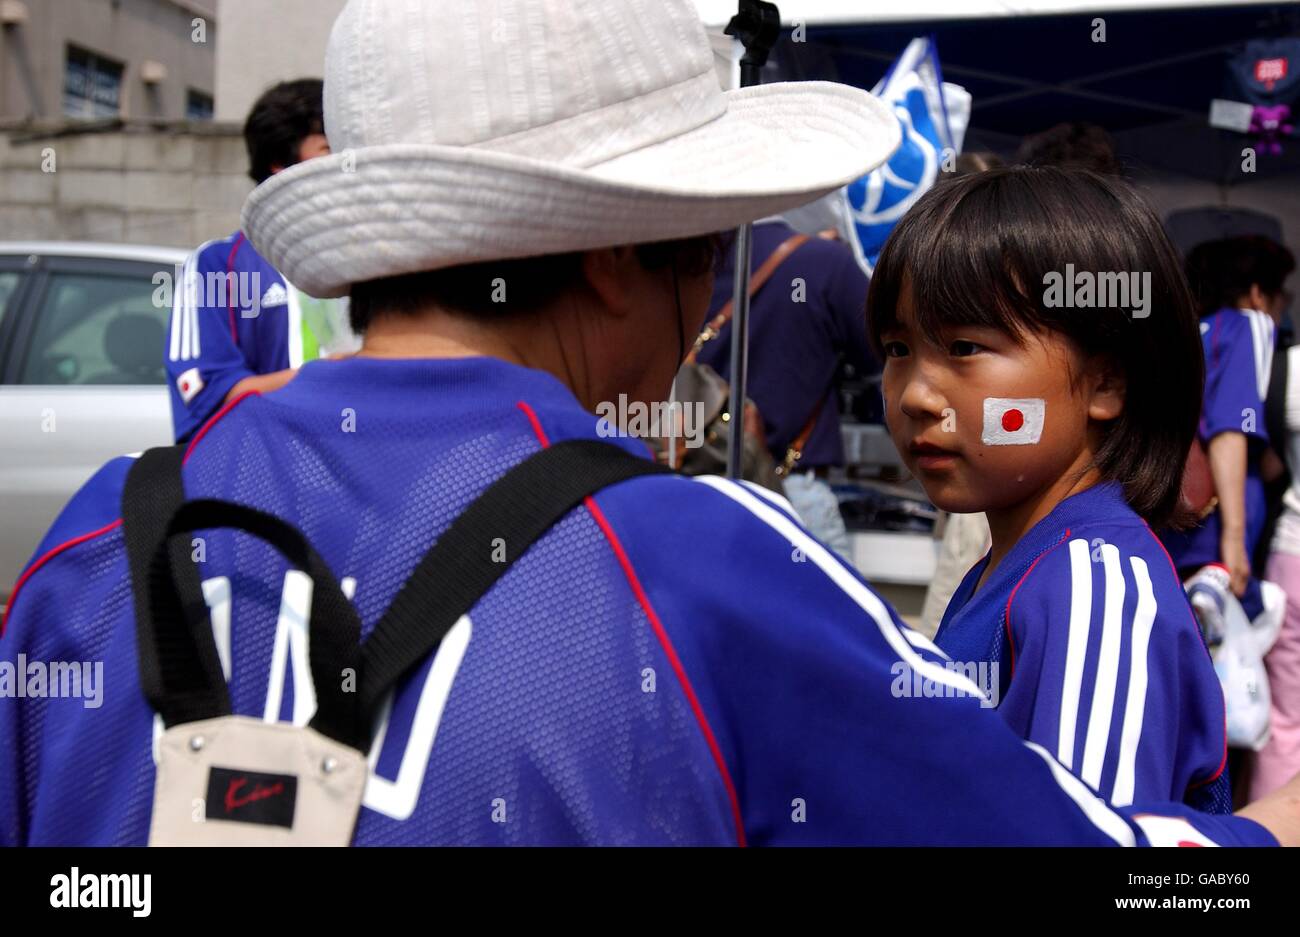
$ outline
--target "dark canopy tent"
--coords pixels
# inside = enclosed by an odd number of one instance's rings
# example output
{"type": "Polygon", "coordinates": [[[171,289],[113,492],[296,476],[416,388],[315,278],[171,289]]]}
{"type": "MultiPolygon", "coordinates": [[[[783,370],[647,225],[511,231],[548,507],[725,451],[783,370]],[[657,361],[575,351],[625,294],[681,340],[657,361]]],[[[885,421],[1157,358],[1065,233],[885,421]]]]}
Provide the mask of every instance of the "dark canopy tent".
{"type": "MultiPolygon", "coordinates": [[[[764,74],[764,79],[829,79],[871,89],[913,36],[932,35],[936,40],[945,79],[964,85],[973,97],[973,112],[965,149],[989,149],[1011,156],[1022,137],[1068,119],[1101,125],[1114,135],[1124,160],[1138,167],[1169,171],[1220,184],[1244,184],[1300,171],[1300,135],[1285,143],[1282,155],[1261,157],[1255,175],[1240,173],[1241,148],[1251,140],[1244,135],[1212,128],[1207,121],[1212,98],[1241,99],[1230,79],[1227,62],[1248,40],[1300,35],[1300,3],[1190,5],[1133,3],[1117,9],[1081,3],[1082,11],[1053,15],[1015,15],[903,20],[907,4],[802,4],[794,0],[780,5],[786,32],[764,74]],[[804,7],[815,7],[797,42],[789,40],[804,7]],[[1106,42],[1093,42],[1093,18],[1105,19],[1106,42]],[[840,23],[822,9],[852,8],[840,23]]],[[[978,9],[977,3],[945,5],[955,9],[978,9]]]]}

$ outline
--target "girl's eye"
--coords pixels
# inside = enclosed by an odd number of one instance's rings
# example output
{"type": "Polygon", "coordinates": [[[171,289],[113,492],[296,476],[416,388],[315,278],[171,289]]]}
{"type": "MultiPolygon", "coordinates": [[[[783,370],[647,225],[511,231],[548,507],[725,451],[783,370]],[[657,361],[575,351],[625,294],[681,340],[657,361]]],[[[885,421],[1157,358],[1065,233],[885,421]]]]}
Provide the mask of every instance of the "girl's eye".
{"type": "Polygon", "coordinates": [[[982,346],[967,340],[958,340],[953,342],[950,348],[950,354],[955,357],[963,357],[970,356],[982,349],[982,346]]]}
{"type": "Polygon", "coordinates": [[[891,341],[883,343],[883,350],[886,357],[905,357],[908,353],[908,348],[904,343],[897,341],[891,341]]]}

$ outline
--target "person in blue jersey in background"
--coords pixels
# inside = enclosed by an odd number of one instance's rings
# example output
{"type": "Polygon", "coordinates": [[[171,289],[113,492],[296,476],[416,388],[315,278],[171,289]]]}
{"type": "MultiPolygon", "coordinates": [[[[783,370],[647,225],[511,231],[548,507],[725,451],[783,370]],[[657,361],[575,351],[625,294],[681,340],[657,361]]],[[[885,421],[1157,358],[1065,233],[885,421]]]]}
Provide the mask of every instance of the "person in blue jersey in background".
{"type": "MultiPolygon", "coordinates": [[[[322,303],[301,294],[264,259],[241,232],[202,244],[186,262],[174,293],[173,309],[164,350],[175,438],[184,442],[226,402],[251,391],[268,392],[284,385],[304,361],[317,358],[342,330],[337,315],[338,303],[322,303]]],[[[330,153],[322,111],[322,82],[315,78],[280,83],[264,93],[253,106],[244,128],[252,179],[259,184],[287,167],[330,153]]]]}
{"type": "MultiPolygon", "coordinates": [[[[417,562],[472,500],[515,465],[562,440],[599,440],[597,406],[662,402],[708,308],[718,231],[813,200],[880,164],[897,143],[897,120],[865,91],[805,81],[724,93],[717,84],[709,41],[690,0],[627,0],[615,5],[519,0],[518,19],[537,28],[509,36],[515,56],[470,55],[493,42],[490,16],[465,16],[463,1],[349,0],[333,29],[326,58],[326,128],[339,154],[286,169],[252,193],[243,220],[253,244],[289,278],[316,296],[349,296],[363,351],[348,359],[310,362],[281,390],[247,396],[193,436],[182,473],[186,497],[234,500],[299,528],[340,582],[368,633],[417,562]],[[451,76],[475,94],[444,94],[451,76]]],[[[1139,810],[1112,808],[1038,746],[1025,745],[988,706],[983,693],[790,516],[785,502],[745,484],[667,474],[622,481],[588,498],[532,544],[456,625],[457,642],[404,673],[376,727],[353,844],[382,844],[1269,843],[1300,842],[1295,785],[1237,817],[1213,817],[1164,800],[1139,810]]],[[[150,832],[155,714],[141,691],[119,501],[130,458],[112,461],[73,499],[22,576],[0,644],[0,676],[22,662],[101,661],[102,706],[36,694],[0,701],[0,843],[144,843],[150,832]]],[[[273,548],[232,530],[210,530],[197,558],[234,713],[301,724],[312,714],[302,645],[286,654],[303,614],[301,587],[273,548]]],[[[642,440],[612,436],[606,443],[648,460],[642,440]]]]}
{"type": "Polygon", "coordinates": [[[1268,516],[1263,465],[1269,442],[1264,414],[1278,325],[1288,302],[1283,285],[1296,264],[1287,249],[1262,236],[1245,236],[1198,244],[1187,257],[1187,273],[1201,305],[1200,331],[1207,371],[1197,438],[1205,449],[1217,503],[1205,519],[1187,531],[1165,533],[1164,540],[1180,572],[1187,578],[1207,564],[1221,565],[1227,571],[1228,587],[1237,596],[1248,618],[1254,620],[1263,612],[1268,595],[1251,564],[1268,516]]]}
{"type": "Polygon", "coordinates": [[[926,194],[890,235],[874,273],[869,302],[872,334],[885,356],[886,418],[896,446],[937,507],[959,513],[986,512],[993,546],[956,589],[933,640],[954,660],[989,667],[1002,715],[1019,735],[1044,747],[1117,806],[1153,799],[1180,800],[1214,812],[1230,812],[1223,696],[1209,655],[1173,565],[1151,529],[1178,519],[1182,466],[1196,426],[1203,375],[1195,310],[1179,261],[1154,214],[1123,180],[1086,170],[1015,166],[953,180],[926,194]],[[1106,271],[1140,271],[1120,295],[1098,290],[1106,271]]]}

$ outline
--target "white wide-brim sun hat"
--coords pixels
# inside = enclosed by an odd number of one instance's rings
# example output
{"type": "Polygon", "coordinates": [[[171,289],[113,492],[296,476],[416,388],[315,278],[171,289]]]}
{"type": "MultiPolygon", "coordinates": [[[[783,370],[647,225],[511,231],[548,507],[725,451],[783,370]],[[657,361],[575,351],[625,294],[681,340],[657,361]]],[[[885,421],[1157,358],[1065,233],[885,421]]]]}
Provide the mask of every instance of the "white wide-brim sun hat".
{"type": "Polygon", "coordinates": [[[243,209],[243,228],[256,249],[297,287],[320,298],[346,295],[352,283],[470,263],[674,239],[718,231],[807,203],[854,180],[884,162],[900,143],[899,123],[886,104],[861,89],[828,82],[777,83],[724,92],[719,85],[704,28],[689,0],[350,0],[333,27],[325,60],[325,130],[334,153],[284,169],[254,190],[243,209]]]}

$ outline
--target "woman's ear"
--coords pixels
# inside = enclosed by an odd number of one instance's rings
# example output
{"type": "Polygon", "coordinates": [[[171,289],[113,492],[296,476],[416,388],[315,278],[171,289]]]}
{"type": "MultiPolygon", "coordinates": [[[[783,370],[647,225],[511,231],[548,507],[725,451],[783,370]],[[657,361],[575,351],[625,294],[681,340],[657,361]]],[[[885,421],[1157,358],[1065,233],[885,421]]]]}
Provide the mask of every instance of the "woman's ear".
{"type": "Polygon", "coordinates": [[[585,251],[582,258],[583,273],[588,285],[606,311],[619,318],[629,314],[634,308],[635,285],[639,282],[638,275],[645,274],[634,249],[631,245],[585,251]]]}
{"type": "Polygon", "coordinates": [[[1122,415],[1124,407],[1126,390],[1126,379],[1123,371],[1112,358],[1095,359],[1094,366],[1100,376],[1094,383],[1088,407],[1088,419],[1100,422],[1111,421],[1122,415]]]}

